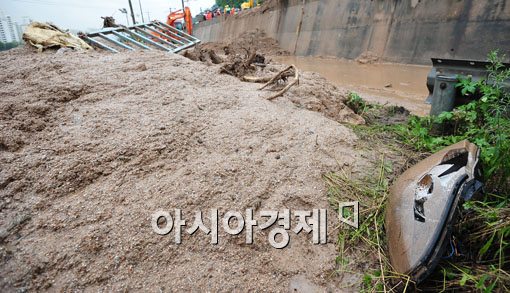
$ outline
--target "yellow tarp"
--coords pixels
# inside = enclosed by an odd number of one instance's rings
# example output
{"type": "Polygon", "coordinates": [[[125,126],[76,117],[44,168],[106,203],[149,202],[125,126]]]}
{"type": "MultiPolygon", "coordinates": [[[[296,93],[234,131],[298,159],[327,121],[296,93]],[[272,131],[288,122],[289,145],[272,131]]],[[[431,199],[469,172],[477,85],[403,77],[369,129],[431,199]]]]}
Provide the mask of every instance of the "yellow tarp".
{"type": "Polygon", "coordinates": [[[79,49],[87,50],[93,48],[76,36],[68,32],[63,31],[56,26],[51,24],[46,23],[32,22],[26,29],[23,35],[23,39],[28,43],[38,48],[39,52],[46,48],[55,46],[62,47],[67,47],[76,49],[81,50],[79,49]]]}

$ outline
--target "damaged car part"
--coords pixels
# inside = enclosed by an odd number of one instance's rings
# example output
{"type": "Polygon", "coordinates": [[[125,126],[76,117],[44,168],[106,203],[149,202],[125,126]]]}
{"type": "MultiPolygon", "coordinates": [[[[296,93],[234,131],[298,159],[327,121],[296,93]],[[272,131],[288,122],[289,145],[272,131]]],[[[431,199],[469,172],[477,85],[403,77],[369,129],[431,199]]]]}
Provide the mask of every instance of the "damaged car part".
{"type": "Polygon", "coordinates": [[[404,275],[409,275],[414,282],[418,283],[424,280],[433,270],[443,255],[450,238],[452,224],[455,220],[455,213],[460,200],[469,200],[482,189],[481,172],[479,164],[479,148],[475,145],[465,140],[440,150],[439,151],[410,168],[399,177],[391,188],[389,201],[386,212],[386,227],[390,261],[395,271],[404,275]]]}

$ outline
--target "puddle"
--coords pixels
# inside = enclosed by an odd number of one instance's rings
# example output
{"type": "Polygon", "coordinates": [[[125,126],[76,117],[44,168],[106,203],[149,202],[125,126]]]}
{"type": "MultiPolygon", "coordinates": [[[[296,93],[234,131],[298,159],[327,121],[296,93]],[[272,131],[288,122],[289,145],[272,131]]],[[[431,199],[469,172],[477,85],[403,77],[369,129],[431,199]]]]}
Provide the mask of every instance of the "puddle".
{"type": "Polygon", "coordinates": [[[387,63],[377,64],[360,64],[354,61],[331,58],[311,57],[281,56],[274,56],[273,60],[285,64],[295,64],[300,70],[317,72],[334,84],[340,87],[346,88],[356,92],[366,100],[384,104],[385,103],[403,106],[416,115],[427,115],[431,106],[424,103],[428,93],[426,86],[426,77],[432,66],[411,65],[387,63]]]}

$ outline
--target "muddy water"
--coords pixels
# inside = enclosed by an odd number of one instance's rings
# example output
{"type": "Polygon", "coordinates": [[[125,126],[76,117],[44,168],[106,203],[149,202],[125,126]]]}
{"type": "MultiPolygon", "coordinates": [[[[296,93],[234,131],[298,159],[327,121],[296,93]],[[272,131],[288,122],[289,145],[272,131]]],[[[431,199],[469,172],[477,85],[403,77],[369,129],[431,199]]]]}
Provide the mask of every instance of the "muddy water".
{"type": "Polygon", "coordinates": [[[398,64],[385,63],[379,64],[362,64],[352,61],[331,58],[284,56],[272,57],[275,61],[286,64],[295,64],[300,70],[317,72],[330,81],[340,87],[343,87],[358,93],[366,100],[384,104],[385,103],[403,106],[416,115],[427,115],[431,107],[423,102],[429,93],[426,87],[426,78],[431,67],[427,66],[398,64]]]}

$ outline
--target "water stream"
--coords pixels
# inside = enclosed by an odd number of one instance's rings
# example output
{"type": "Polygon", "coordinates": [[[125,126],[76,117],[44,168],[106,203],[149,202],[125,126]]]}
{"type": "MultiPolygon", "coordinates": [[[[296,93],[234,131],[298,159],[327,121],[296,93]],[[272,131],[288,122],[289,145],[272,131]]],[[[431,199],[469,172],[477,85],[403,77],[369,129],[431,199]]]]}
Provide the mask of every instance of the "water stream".
{"type": "Polygon", "coordinates": [[[311,57],[281,56],[277,56],[272,59],[283,64],[295,64],[301,71],[312,71],[318,73],[331,82],[336,85],[356,92],[367,101],[377,102],[382,104],[386,103],[403,106],[408,109],[414,114],[419,115],[427,115],[431,106],[424,103],[428,93],[426,86],[426,77],[432,66],[413,65],[388,63],[366,64],[360,64],[354,61],[331,58],[311,57]]]}

